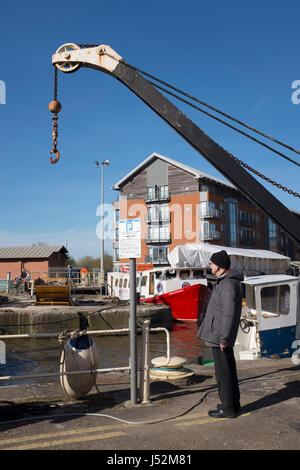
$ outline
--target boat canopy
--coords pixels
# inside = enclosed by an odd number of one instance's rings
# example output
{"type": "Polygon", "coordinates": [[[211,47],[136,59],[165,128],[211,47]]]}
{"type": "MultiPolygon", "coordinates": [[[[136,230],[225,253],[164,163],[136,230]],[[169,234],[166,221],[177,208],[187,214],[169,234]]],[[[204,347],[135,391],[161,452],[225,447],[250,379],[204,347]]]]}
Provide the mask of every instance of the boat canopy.
{"type": "Polygon", "coordinates": [[[199,267],[208,268],[211,255],[216,252],[223,250],[227,252],[231,260],[231,267],[241,270],[246,276],[250,276],[262,274],[285,274],[290,263],[290,258],[268,250],[246,249],[223,246],[203,243],[191,244],[180,245],[174,248],[168,255],[168,260],[173,268],[185,268],[189,267],[194,268],[199,267]]]}

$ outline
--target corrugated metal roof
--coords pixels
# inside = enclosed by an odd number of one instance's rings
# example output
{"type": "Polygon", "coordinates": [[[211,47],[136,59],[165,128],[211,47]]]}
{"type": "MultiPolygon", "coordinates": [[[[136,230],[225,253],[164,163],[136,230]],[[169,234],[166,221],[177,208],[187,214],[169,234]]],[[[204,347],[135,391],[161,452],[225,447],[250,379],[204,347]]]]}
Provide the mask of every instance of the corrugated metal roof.
{"type": "Polygon", "coordinates": [[[62,245],[42,245],[40,246],[26,246],[20,247],[22,246],[12,247],[0,247],[0,259],[20,259],[41,258],[49,258],[53,252],[59,252],[63,249],[66,254],[69,251],[62,245]]]}

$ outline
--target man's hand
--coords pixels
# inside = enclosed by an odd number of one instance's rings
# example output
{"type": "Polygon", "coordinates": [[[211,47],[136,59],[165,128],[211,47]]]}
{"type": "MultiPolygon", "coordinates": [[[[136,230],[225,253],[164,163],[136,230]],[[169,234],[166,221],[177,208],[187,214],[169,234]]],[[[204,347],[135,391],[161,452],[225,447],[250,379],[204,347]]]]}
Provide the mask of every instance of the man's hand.
{"type": "Polygon", "coordinates": [[[227,344],[220,344],[220,349],[223,351],[227,346],[227,344]]]}

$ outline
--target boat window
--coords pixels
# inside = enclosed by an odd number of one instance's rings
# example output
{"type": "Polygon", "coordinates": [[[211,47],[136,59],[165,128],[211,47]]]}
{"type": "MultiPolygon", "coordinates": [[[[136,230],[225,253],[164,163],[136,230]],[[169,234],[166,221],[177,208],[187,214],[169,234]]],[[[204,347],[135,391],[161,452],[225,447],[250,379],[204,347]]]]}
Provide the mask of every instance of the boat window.
{"type": "Polygon", "coordinates": [[[290,289],[289,285],[281,285],[279,286],[275,286],[265,287],[261,289],[261,301],[262,311],[273,314],[277,315],[284,314],[288,314],[290,309],[290,289]]]}
{"type": "Polygon", "coordinates": [[[119,286],[118,285],[118,278],[116,278],[115,281],[115,287],[119,286]]]}
{"type": "Polygon", "coordinates": [[[196,279],[202,279],[204,277],[203,274],[203,270],[199,270],[201,269],[197,270],[193,270],[193,277],[196,279]]]}
{"type": "Polygon", "coordinates": [[[190,271],[188,270],[181,270],[180,273],[180,278],[182,279],[186,279],[190,277],[190,271]]]}
{"type": "Polygon", "coordinates": [[[243,298],[246,298],[246,305],[251,309],[255,310],[256,309],[255,292],[254,287],[253,285],[245,284],[247,285],[243,284],[242,285],[245,291],[245,293],[243,293],[243,298]]]}
{"type": "Polygon", "coordinates": [[[121,277],[119,284],[119,288],[122,288],[123,284],[123,280],[121,277]]]}
{"type": "Polygon", "coordinates": [[[162,280],[162,272],[160,271],[156,272],[155,273],[155,278],[160,280],[161,278],[162,280]]]}
{"type": "Polygon", "coordinates": [[[128,279],[124,279],[124,288],[128,287],[127,286],[128,279]]]}
{"type": "Polygon", "coordinates": [[[166,279],[169,279],[176,278],[176,271],[174,270],[167,270],[165,273],[166,279]]]}
{"type": "Polygon", "coordinates": [[[143,276],[141,282],[141,286],[143,286],[141,287],[146,286],[147,282],[147,276],[143,276]]]}
{"type": "Polygon", "coordinates": [[[279,286],[279,310],[281,314],[288,314],[290,310],[290,289],[289,285],[283,285],[279,286]]]}

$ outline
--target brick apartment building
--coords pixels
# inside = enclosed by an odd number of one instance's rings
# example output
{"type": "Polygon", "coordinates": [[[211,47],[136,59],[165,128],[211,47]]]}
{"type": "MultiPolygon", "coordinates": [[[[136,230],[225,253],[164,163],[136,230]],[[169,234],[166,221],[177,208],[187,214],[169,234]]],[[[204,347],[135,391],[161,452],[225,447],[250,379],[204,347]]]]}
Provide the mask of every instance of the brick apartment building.
{"type": "Polygon", "coordinates": [[[290,238],[266,215],[241,194],[231,183],[203,172],[164,156],[153,153],[111,188],[120,192],[118,200],[114,202],[114,221],[113,225],[114,237],[113,245],[114,255],[114,270],[120,270],[129,263],[129,259],[119,259],[118,230],[118,219],[141,218],[141,258],[137,260],[137,265],[143,268],[168,264],[167,254],[177,245],[203,242],[235,247],[256,249],[267,249],[288,256],[293,260],[300,260],[300,252],[290,238]]]}
{"type": "Polygon", "coordinates": [[[0,247],[0,279],[7,279],[8,272],[11,280],[20,276],[21,272],[25,269],[26,271],[31,273],[33,280],[39,277],[41,273],[48,273],[50,268],[66,266],[68,250],[62,245],[57,245],[53,246],[47,245],[41,246],[8,247],[0,247]]]}

